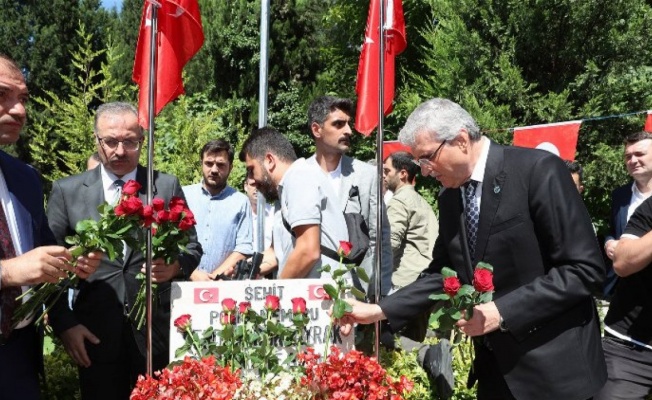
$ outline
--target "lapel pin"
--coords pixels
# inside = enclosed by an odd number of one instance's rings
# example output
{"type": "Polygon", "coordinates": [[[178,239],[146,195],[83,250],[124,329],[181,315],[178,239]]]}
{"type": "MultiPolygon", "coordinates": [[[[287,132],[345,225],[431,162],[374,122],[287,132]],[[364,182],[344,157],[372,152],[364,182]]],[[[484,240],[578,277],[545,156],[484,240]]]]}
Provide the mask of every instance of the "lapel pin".
{"type": "Polygon", "coordinates": [[[501,190],[500,186],[496,185],[493,190],[495,194],[498,194],[501,190]]]}

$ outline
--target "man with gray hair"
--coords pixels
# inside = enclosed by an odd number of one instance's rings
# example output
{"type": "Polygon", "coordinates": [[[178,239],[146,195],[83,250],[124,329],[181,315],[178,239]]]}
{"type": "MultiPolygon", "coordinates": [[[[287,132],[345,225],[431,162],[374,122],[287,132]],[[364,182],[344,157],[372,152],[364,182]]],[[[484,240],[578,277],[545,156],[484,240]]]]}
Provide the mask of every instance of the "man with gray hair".
{"type": "Polygon", "coordinates": [[[387,318],[393,331],[398,331],[422,310],[437,304],[428,298],[430,294],[443,292],[442,267],[453,268],[464,285],[474,282],[474,266],[481,261],[493,265],[493,301],[475,306],[471,317],[457,321],[457,327],[474,340],[475,357],[468,384],[478,382],[477,399],[582,400],[592,397],[606,382],[606,367],[600,341],[599,321],[592,296],[603,284],[605,269],[588,213],[561,159],[545,151],[498,145],[482,135],[474,119],[459,105],[445,99],[432,99],[422,104],[411,114],[399,135],[399,140],[410,148],[424,175],[437,179],[445,188],[439,196],[440,228],[430,265],[418,280],[375,305],[351,301],[354,309],[342,319],[342,333],[350,332],[352,322],[368,323],[387,318]]]}
{"type": "MultiPolygon", "coordinates": [[[[104,257],[95,275],[79,284],[76,299],[71,310],[66,299],[61,299],[50,313],[50,322],[55,332],[61,339],[67,352],[78,366],[82,399],[127,400],[138,376],[146,372],[146,328],[139,329],[129,315],[142,281],[135,277],[144,270],[145,256],[139,249],[126,248],[124,254],[112,261],[104,257]]],[[[78,221],[90,218],[99,219],[98,206],[104,202],[115,203],[120,196],[122,185],[129,180],[135,180],[143,186],[138,194],[141,200],[146,204],[147,169],[138,164],[144,138],[135,107],[126,103],[117,102],[100,105],[95,116],[94,138],[102,164],[91,170],[53,182],[47,209],[49,224],[58,243],[66,246],[65,237],[73,234],[78,221]]],[[[170,306],[170,281],[177,279],[187,280],[197,266],[202,253],[193,227],[186,253],[169,265],[161,258],[152,261],[152,281],[158,285],[158,296],[152,318],[152,362],[154,371],[167,367],[169,354],[170,306]]],[[[154,196],[164,199],[167,205],[173,196],[185,198],[177,177],[153,171],[154,196]]]]}

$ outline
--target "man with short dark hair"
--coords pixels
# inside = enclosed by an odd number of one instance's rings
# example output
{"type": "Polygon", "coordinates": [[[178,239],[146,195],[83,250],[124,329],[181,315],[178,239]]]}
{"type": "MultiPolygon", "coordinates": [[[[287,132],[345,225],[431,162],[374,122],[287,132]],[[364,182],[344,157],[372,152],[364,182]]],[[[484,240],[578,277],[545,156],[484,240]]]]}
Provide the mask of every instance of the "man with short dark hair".
{"type": "Polygon", "coordinates": [[[198,266],[191,276],[191,280],[196,281],[212,280],[218,275],[232,275],[238,261],[245,259],[253,253],[252,214],[251,208],[246,196],[227,184],[228,179],[233,167],[234,151],[231,145],[223,139],[214,139],[204,145],[200,152],[203,180],[199,183],[183,187],[188,204],[197,221],[196,230],[204,253],[198,266]]]}
{"type": "MultiPolygon", "coordinates": [[[[609,260],[613,261],[616,247],[629,219],[639,205],[652,195],[652,133],[642,131],[627,135],[624,141],[624,158],[628,174],[632,177],[633,181],[614,190],[611,195],[610,233],[605,237],[604,251],[609,260]]],[[[612,262],[607,262],[607,276],[603,292],[604,299],[608,300],[613,296],[619,279],[612,266],[612,262]]]]}
{"type": "Polygon", "coordinates": [[[419,275],[432,260],[432,252],[439,228],[437,219],[431,205],[416,191],[413,183],[419,168],[414,162],[412,155],[406,152],[395,152],[388,156],[384,163],[384,179],[388,189],[394,193],[387,207],[387,211],[391,229],[391,240],[394,259],[393,266],[392,282],[395,289],[401,288],[415,281],[419,275]]]}
{"type": "MultiPolygon", "coordinates": [[[[39,372],[43,371],[42,329],[34,325],[34,316],[22,321],[13,321],[14,312],[21,302],[15,299],[31,286],[46,282],[55,283],[68,276],[68,272],[75,272],[81,279],[86,279],[95,272],[103,255],[97,251],[79,259],[75,269],[71,265],[72,255],[64,246],[55,246],[56,241],[49,227],[43,206],[43,193],[39,175],[33,168],[0,150],[0,303],[0,397],[7,400],[30,399],[40,399],[39,372]]],[[[15,144],[27,119],[26,104],[30,96],[22,72],[14,60],[0,53],[0,146],[15,144]]]]}
{"type": "Polygon", "coordinates": [[[576,161],[564,160],[567,167],[570,173],[574,183],[579,193],[582,194],[584,189],[583,182],[583,169],[581,165],[576,161]]]}
{"type": "Polygon", "coordinates": [[[607,380],[606,368],[600,340],[599,321],[592,294],[601,287],[604,279],[604,266],[587,211],[561,159],[546,151],[498,145],[482,135],[474,119],[458,104],[446,99],[430,99],[416,108],[399,134],[399,141],[409,147],[421,166],[422,174],[438,180],[445,188],[439,195],[440,227],[429,268],[416,281],[375,304],[352,301],[352,311],[341,320],[343,334],[351,332],[351,322],[369,323],[386,318],[395,333],[419,313],[437,304],[428,295],[443,292],[442,268],[449,267],[455,271],[462,284],[473,284],[475,267],[481,261],[493,266],[493,301],[476,305],[471,316],[459,320],[456,327],[473,339],[475,356],[469,379],[470,386],[477,380],[477,399],[585,400],[596,394],[607,380]]]}
{"type": "Polygon", "coordinates": [[[265,251],[261,265],[261,275],[267,274],[278,267],[278,278],[283,279],[306,278],[321,278],[320,268],[327,264],[336,269],[340,260],[322,254],[322,246],[336,252],[341,241],[348,241],[348,233],[343,215],[337,203],[333,201],[336,197],[332,192],[332,188],[324,175],[319,169],[302,158],[298,159],[290,142],[281,134],[273,128],[261,128],[253,131],[244,143],[240,155],[240,160],[246,163],[248,183],[257,189],[270,201],[277,200],[277,210],[280,209],[273,228],[272,246],[265,251]]]}
{"type": "Polygon", "coordinates": [[[382,251],[380,285],[381,295],[385,295],[391,290],[392,260],[390,230],[385,205],[378,197],[379,180],[375,168],[367,163],[350,157],[345,154],[349,149],[352,131],[350,125],[354,110],[352,102],[348,99],[326,96],[322,96],[315,99],[310,105],[308,111],[308,129],[315,142],[315,154],[308,159],[309,163],[319,166],[328,178],[342,212],[360,212],[369,229],[370,245],[364,259],[360,265],[371,279],[369,283],[361,282],[363,290],[367,291],[368,298],[376,296],[373,292],[375,277],[375,247],[379,244],[382,251]],[[381,204],[382,220],[382,233],[378,234],[376,225],[378,204],[379,200],[381,204]]]}

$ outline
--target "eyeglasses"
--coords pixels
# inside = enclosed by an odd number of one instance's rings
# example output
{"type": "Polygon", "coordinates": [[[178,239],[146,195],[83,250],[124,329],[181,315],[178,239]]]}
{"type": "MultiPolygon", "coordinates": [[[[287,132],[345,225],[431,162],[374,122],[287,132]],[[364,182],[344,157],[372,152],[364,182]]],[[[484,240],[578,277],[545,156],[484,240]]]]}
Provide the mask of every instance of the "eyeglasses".
{"type": "Polygon", "coordinates": [[[96,136],[98,141],[103,145],[107,147],[112,150],[117,149],[118,145],[122,142],[123,149],[127,151],[137,151],[140,147],[144,139],[136,140],[118,140],[114,138],[101,138],[98,136],[96,136]]]}
{"type": "Polygon", "coordinates": [[[433,162],[430,160],[432,160],[436,159],[438,154],[441,150],[447,140],[444,140],[437,148],[434,152],[430,154],[426,154],[426,155],[416,160],[412,160],[414,164],[422,168],[425,168],[430,170],[433,166],[433,162]]]}

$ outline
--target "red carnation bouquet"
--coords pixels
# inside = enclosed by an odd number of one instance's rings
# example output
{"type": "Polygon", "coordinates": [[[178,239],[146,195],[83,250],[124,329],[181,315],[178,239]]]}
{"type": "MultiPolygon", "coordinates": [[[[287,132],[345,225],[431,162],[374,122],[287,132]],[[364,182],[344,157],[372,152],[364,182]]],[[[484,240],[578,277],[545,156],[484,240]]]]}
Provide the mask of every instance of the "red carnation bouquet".
{"type": "MultiPolygon", "coordinates": [[[[150,228],[152,232],[152,259],[164,259],[166,264],[173,264],[181,254],[187,251],[190,235],[190,230],[196,223],[194,215],[181,197],[172,197],[169,202],[169,208],[165,210],[165,201],[160,198],[154,198],[151,205],[143,205],[137,195],[141,186],[138,182],[131,180],[124,184],[122,207],[116,207],[116,214],[136,214],[140,216],[139,224],[140,228],[150,228]],[[128,186],[136,189],[127,191],[128,186]]],[[[144,324],[146,315],[145,300],[146,295],[145,274],[139,273],[136,278],[143,281],[129,315],[136,322],[137,328],[141,329],[144,324]]],[[[141,240],[141,252],[146,253],[146,242],[141,240]]],[[[157,285],[153,283],[152,288],[153,296],[156,296],[157,285]]]]}
{"type": "MultiPolygon", "coordinates": [[[[129,247],[138,247],[138,224],[141,219],[142,203],[138,197],[123,196],[115,206],[105,203],[101,204],[97,209],[100,215],[99,220],[88,219],[79,221],[75,228],[76,234],[65,238],[66,243],[71,245],[71,252],[74,265],[78,256],[94,251],[102,251],[111,260],[122,254],[125,242],[129,247]]],[[[68,277],[57,283],[45,283],[31,288],[18,298],[26,298],[15,312],[13,318],[15,325],[32,314],[37,315],[36,324],[40,323],[51,308],[63,294],[67,296],[68,289],[77,286],[80,277],[69,271],[68,277]]],[[[123,193],[136,193],[140,186],[136,181],[128,181],[123,188],[123,193]],[[134,191],[134,183],[139,187],[134,191]]]]}
{"type": "Polygon", "coordinates": [[[467,284],[462,285],[455,271],[447,267],[442,268],[443,282],[443,293],[433,294],[428,297],[433,300],[441,300],[445,302],[443,306],[437,309],[430,317],[430,324],[437,323],[437,329],[443,331],[448,331],[455,328],[455,323],[462,318],[469,319],[473,316],[473,309],[475,305],[486,303],[492,301],[494,288],[493,281],[493,267],[487,263],[481,262],[476,265],[472,286],[467,284]]]}

